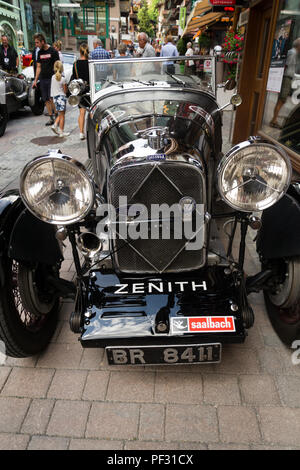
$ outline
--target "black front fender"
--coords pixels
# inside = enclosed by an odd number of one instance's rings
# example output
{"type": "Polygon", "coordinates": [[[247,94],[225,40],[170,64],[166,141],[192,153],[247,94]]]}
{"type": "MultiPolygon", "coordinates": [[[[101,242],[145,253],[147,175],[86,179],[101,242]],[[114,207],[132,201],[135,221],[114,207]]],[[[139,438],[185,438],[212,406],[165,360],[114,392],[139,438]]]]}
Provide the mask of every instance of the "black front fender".
{"type": "Polygon", "coordinates": [[[300,199],[299,184],[295,184],[290,186],[288,193],[283,196],[276,204],[263,212],[262,219],[262,227],[259,233],[257,243],[257,250],[263,259],[271,259],[300,256],[300,199]]]}
{"type": "Polygon", "coordinates": [[[38,219],[29,212],[25,207],[20,197],[16,194],[5,194],[0,201],[0,258],[5,252],[10,257],[18,261],[27,262],[38,262],[46,264],[53,265],[63,260],[63,258],[59,244],[55,236],[55,227],[38,219]]]}

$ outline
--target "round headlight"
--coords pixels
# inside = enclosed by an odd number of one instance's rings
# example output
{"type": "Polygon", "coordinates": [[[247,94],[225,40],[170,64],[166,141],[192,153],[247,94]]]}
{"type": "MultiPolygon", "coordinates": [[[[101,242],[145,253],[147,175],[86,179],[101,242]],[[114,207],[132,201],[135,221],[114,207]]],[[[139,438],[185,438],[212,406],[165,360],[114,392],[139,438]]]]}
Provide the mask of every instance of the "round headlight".
{"type": "Polygon", "coordinates": [[[69,105],[73,107],[77,106],[80,102],[80,97],[77,95],[71,95],[68,99],[68,101],[69,105]]]}
{"type": "Polygon", "coordinates": [[[94,202],[94,190],[92,182],[87,174],[84,166],[70,157],[56,153],[42,157],[38,157],[25,166],[21,175],[20,184],[20,193],[25,206],[38,218],[51,224],[66,225],[74,223],[82,219],[90,210],[94,202]]]}
{"type": "Polygon", "coordinates": [[[69,92],[70,90],[71,95],[78,95],[80,92],[82,88],[82,80],[72,80],[68,86],[69,92]]]}
{"type": "Polygon", "coordinates": [[[220,194],[227,204],[235,209],[247,212],[258,211],[264,210],[276,203],[283,195],[286,191],[289,185],[291,177],[291,167],[290,160],[282,149],[265,142],[257,140],[249,140],[234,147],[222,159],[218,168],[218,185],[220,194]]]}

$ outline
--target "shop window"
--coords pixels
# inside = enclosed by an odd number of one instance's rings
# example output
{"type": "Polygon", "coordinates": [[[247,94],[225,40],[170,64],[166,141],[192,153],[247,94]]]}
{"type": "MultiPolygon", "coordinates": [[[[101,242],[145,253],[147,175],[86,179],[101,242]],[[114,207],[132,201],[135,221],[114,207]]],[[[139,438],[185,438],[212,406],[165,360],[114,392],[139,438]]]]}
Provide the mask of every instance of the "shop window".
{"type": "Polygon", "coordinates": [[[281,7],[273,40],[272,55],[267,85],[266,99],[265,104],[261,131],[278,141],[296,153],[300,154],[300,21],[299,0],[287,0],[281,2],[281,7]]]}

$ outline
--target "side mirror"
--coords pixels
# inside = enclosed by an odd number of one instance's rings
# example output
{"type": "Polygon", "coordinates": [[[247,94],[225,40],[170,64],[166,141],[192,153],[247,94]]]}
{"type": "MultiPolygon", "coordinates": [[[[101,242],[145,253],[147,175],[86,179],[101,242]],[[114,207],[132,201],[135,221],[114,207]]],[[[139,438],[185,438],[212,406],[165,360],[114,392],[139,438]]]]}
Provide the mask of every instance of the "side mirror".
{"type": "Polygon", "coordinates": [[[231,105],[238,107],[239,106],[242,104],[242,98],[240,94],[233,94],[231,98],[229,103],[226,104],[220,108],[216,109],[213,113],[218,112],[216,111],[221,111],[231,105]]]}

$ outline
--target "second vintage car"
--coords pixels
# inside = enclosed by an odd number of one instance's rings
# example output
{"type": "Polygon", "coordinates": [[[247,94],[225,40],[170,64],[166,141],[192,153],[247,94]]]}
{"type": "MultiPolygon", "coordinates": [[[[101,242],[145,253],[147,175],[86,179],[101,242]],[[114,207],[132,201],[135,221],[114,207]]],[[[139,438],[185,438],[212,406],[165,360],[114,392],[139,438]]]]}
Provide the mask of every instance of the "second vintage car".
{"type": "MultiPolygon", "coordinates": [[[[56,327],[60,297],[75,298],[74,310],[70,318],[70,329],[79,336],[82,347],[105,347],[109,364],[183,364],[220,362],[223,344],[244,342],[256,316],[247,299],[250,293],[264,291],[270,316],[282,340],[289,344],[299,336],[300,324],[299,304],[300,254],[300,194],[298,181],[291,182],[291,163],[282,148],[255,137],[236,145],[225,156],[222,152],[222,110],[216,102],[215,57],[196,57],[192,60],[211,60],[211,72],[200,77],[186,73],[185,58],[123,59],[90,62],[90,88],[87,130],[89,161],[86,168],[72,156],[53,150],[29,162],[22,171],[18,188],[13,184],[2,192],[0,203],[0,337],[4,341],[8,356],[24,357],[36,354],[47,346],[56,327]],[[248,227],[257,232],[257,247],[262,268],[254,275],[248,276],[244,269],[248,227]],[[60,278],[59,273],[63,257],[62,245],[70,242],[76,273],[76,282],[69,282],[60,278]]],[[[85,83],[75,80],[70,85],[70,103],[85,106],[85,83]]],[[[234,94],[230,104],[239,105],[242,99],[234,94]]]]}
{"type": "Polygon", "coordinates": [[[17,76],[9,74],[7,72],[0,70],[0,138],[4,135],[10,114],[17,111],[24,106],[29,106],[34,115],[42,115],[44,108],[44,103],[41,98],[41,95],[39,89],[39,85],[36,89],[32,88],[32,79],[27,80],[22,74],[17,76]]]}

